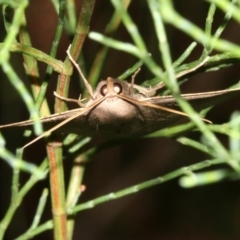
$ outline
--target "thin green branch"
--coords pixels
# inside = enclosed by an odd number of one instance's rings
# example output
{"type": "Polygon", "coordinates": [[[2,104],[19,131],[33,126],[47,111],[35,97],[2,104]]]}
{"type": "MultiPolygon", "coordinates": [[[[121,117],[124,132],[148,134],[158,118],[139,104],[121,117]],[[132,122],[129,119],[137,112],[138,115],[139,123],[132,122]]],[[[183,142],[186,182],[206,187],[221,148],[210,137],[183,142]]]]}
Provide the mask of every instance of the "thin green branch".
{"type": "MultiPolygon", "coordinates": [[[[67,208],[75,206],[80,196],[81,190],[81,185],[85,169],[85,155],[83,154],[84,155],[80,155],[74,159],[74,161],[71,173],[68,189],[66,204],[67,208]]],[[[68,220],[67,225],[68,235],[68,239],[72,239],[72,237],[74,229],[75,220],[72,218],[68,220]]]]}
{"type": "Polygon", "coordinates": [[[166,70],[167,76],[167,80],[169,81],[162,81],[167,85],[171,85],[171,90],[174,95],[179,95],[179,88],[177,83],[175,74],[172,62],[171,55],[167,38],[164,26],[161,15],[159,2],[155,0],[149,0],[148,2],[151,14],[152,14],[153,21],[155,28],[155,30],[158,40],[160,55],[161,53],[163,63],[166,70]]]}
{"type": "Polygon", "coordinates": [[[209,150],[207,146],[200,143],[200,142],[184,137],[181,137],[177,139],[177,141],[184,145],[190,146],[199,150],[203,152],[208,154],[209,152],[209,150]]]}
{"type": "MultiPolygon", "coordinates": [[[[232,11],[233,11],[231,7],[230,6],[228,10],[227,10],[225,15],[223,21],[217,29],[215,33],[214,32],[213,37],[216,41],[219,38],[223,31],[226,27],[228,23],[232,16],[232,11]]],[[[216,8],[215,4],[212,2],[210,6],[209,12],[208,15],[206,22],[206,27],[205,32],[206,30],[206,36],[211,37],[211,32],[213,20],[213,18],[216,8]]],[[[207,53],[210,54],[210,53],[213,49],[215,44],[215,41],[212,41],[211,45],[207,45],[206,48],[207,53]]],[[[237,1],[233,0],[232,0],[232,5],[237,1]]]]}
{"type": "Polygon", "coordinates": [[[15,10],[14,16],[10,27],[7,35],[2,45],[0,53],[0,65],[2,65],[2,68],[4,72],[8,77],[11,83],[20,94],[20,95],[25,103],[33,119],[37,121],[34,122],[34,130],[36,134],[41,134],[42,132],[42,127],[40,121],[39,122],[38,112],[31,96],[24,85],[23,84],[21,80],[15,72],[11,65],[9,61],[10,57],[10,54],[9,54],[11,46],[15,42],[17,34],[18,34],[20,26],[22,22],[22,18],[24,15],[25,8],[26,8],[28,4],[28,0],[22,0],[19,4],[19,5],[15,10]]]}
{"type": "MultiPolygon", "coordinates": [[[[89,25],[93,10],[95,2],[95,0],[83,0],[82,3],[81,9],[79,15],[76,31],[71,47],[70,51],[72,58],[76,61],[81,51],[84,41],[89,30],[89,25]]],[[[69,85],[70,81],[70,77],[64,74],[61,74],[58,79],[57,90],[56,92],[61,96],[66,97],[68,94],[69,85]]],[[[55,106],[55,112],[62,112],[67,109],[66,108],[66,104],[62,101],[58,99],[56,99],[55,106]]],[[[73,68],[72,64],[69,59],[68,57],[67,57],[64,62],[64,69],[66,69],[69,74],[70,75],[72,74],[73,68]]]]}
{"type": "MultiPolygon", "coordinates": [[[[59,73],[68,74],[68,73],[63,67],[63,63],[61,60],[57,60],[48,55],[41,51],[29,46],[24,45],[17,43],[15,43],[10,46],[9,51],[13,52],[17,52],[22,53],[35,58],[37,60],[45,63],[53,67],[54,71],[58,72],[59,73]]],[[[0,50],[2,50],[4,46],[3,43],[0,43],[0,50]]]]}
{"type": "MultiPolygon", "coordinates": [[[[23,54],[24,64],[24,66],[26,74],[29,79],[31,86],[34,98],[36,100],[38,96],[40,89],[40,78],[38,66],[37,61],[35,58],[26,54],[23,54]]],[[[32,45],[30,37],[27,26],[25,15],[24,14],[22,21],[22,25],[19,32],[19,41],[23,44],[19,47],[22,48],[21,46],[27,46],[31,47],[32,45]]],[[[40,116],[46,116],[50,114],[49,108],[48,105],[46,98],[43,105],[43,106],[40,110],[36,102],[36,106],[40,113],[40,116]]]]}
{"type": "Polygon", "coordinates": [[[143,64],[143,63],[142,61],[138,61],[138,62],[134,64],[131,68],[129,68],[123,73],[119,76],[116,78],[120,80],[124,80],[126,79],[137,71],[143,64]]]}
{"type": "Polygon", "coordinates": [[[68,32],[71,32],[69,33],[74,34],[75,32],[77,22],[76,13],[76,9],[74,0],[67,0],[67,7],[68,23],[68,32]]]}
{"type": "Polygon", "coordinates": [[[229,0],[205,0],[207,1],[215,4],[215,5],[226,13],[230,11],[231,12],[234,19],[240,23],[240,8],[236,5],[237,1],[238,0],[227,1],[229,0]]]}
{"type": "MultiPolygon", "coordinates": [[[[50,57],[55,58],[57,53],[57,51],[62,33],[63,30],[64,20],[66,9],[66,0],[60,0],[59,3],[59,9],[58,22],[54,38],[52,44],[50,52],[50,57]]],[[[37,108],[40,109],[43,103],[47,89],[48,84],[53,71],[53,68],[49,65],[48,64],[46,71],[41,87],[36,103],[37,108]]]]}
{"type": "Polygon", "coordinates": [[[138,30],[136,25],[133,22],[130,16],[127,12],[125,7],[124,6],[123,1],[113,0],[111,0],[111,1],[118,13],[122,18],[122,20],[125,26],[132,38],[139,51],[144,55],[147,53],[146,47],[144,42],[138,30]]]}
{"type": "Polygon", "coordinates": [[[198,173],[194,173],[184,176],[179,179],[179,183],[181,187],[187,188],[191,188],[199,186],[207,185],[219,182],[228,179],[232,179],[235,175],[236,177],[236,173],[233,172],[225,169],[221,169],[219,170],[209,171],[198,173]]]}
{"type": "Polygon", "coordinates": [[[52,204],[52,210],[54,226],[54,239],[57,240],[66,240],[67,238],[67,224],[66,209],[65,196],[64,177],[62,157],[62,145],[59,143],[52,142],[47,145],[47,152],[49,161],[50,177],[51,198],[52,204]]]}
{"type": "Polygon", "coordinates": [[[212,45],[214,41],[214,49],[224,52],[230,52],[234,53],[237,57],[240,57],[240,50],[239,46],[231,42],[221,39],[217,39],[216,41],[216,37],[210,36],[212,37],[206,36],[205,31],[204,31],[183,17],[178,13],[175,11],[170,1],[161,1],[161,8],[162,16],[165,22],[171,24],[178,29],[190,36],[195,40],[200,43],[206,46],[207,45],[212,46],[212,45]]]}
{"type": "Polygon", "coordinates": [[[41,197],[40,197],[38,205],[35,216],[34,217],[32,224],[29,229],[28,231],[35,228],[39,225],[44,209],[46,205],[48,194],[48,189],[45,188],[42,193],[41,197]]]}
{"type": "Polygon", "coordinates": [[[197,45],[197,44],[198,43],[194,42],[189,45],[189,46],[183,53],[173,64],[173,66],[176,68],[177,67],[184,62],[187,58],[192,52],[197,45]]]}
{"type": "MultiPolygon", "coordinates": [[[[68,209],[68,214],[72,215],[84,210],[91,209],[97,206],[98,205],[124,197],[129,195],[134,194],[139,191],[142,190],[161,184],[179,177],[180,176],[184,175],[188,175],[194,171],[200,170],[211,166],[220,164],[224,163],[220,160],[218,159],[215,159],[211,160],[206,160],[202,162],[188,166],[189,167],[183,167],[170,173],[164,175],[141,183],[124,189],[119,191],[107,194],[86,202],[80,204],[76,206],[71,209],[68,209]]],[[[48,221],[40,225],[35,229],[31,232],[29,233],[32,238],[41,232],[51,229],[53,226],[52,221],[48,221]]],[[[30,239],[25,237],[27,236],[22,235],[20,240],[28,239],[30,239]]]]}
{"type": "Polygon", "coordinates": [[[45,232],[45,231],[53,229],[53,222],[54,221],[50,220],[46,222],[45,223],[40,225],[36,228],[28,232],[27,234],[25,233],[18,237],[16,240],[27,240],[31,239],[36,236],[43,232],[45,232]]]}
{"type": "MultiPolygon", "coordinates": [[[[191,120],[195,123],[198,128],[203,134],[209,147],[210,147],[212,156],[228,163],[238,172],[240,169],[234,164],[232,164],[232,159],[225,148],[224,147],[219,141],[216,137],[209,129],[206,124],[202,121],[201,117],[193,110],[189,103],[188,103],[183,99],[179,96],[178,92],[174,91],[177,89],[176,85],[177,85],[176,81],[170,81],[166,82],[164,81],[171,91],[171,92],[176,99],[178,103],[181,107],[188,115],[191,120]]],[[[170,13],[172,17],[175,13],[170,4],[166,3],[169,1],[165,1],[163,0],[159,2],[158,3],[158,8],[165,17],[166,18],[167,13],[163,11],[168,9],[169,15],[170,13]]],[[[163,39],[166,39],[165,32],[160,28],[158,33],[161,34],[163,39]]],[[[157,3],[153,0],[148,2],[151,4],[153,2],[157,3]]],[[[188,29],[189,32],[192,29],[188,29]]],[[[176,80],[173,77],[172,80],[176,80]]],[[[177,20],[176,17],[175,20],[177,20]]],[[[170,62],[167,63],[170,64],[170,62]]]]}
{"type": "MultiPolygon", "coordinates": [[[[208,14],[206,20],[205,27],[205,31],[206,37],[207,35],[210,39],[212,32],[212,25],[214,17],[214,15],[216,11],[216,5],[213,3],[211,3],[209,9],[208,14]]],[[[209,53],[211,48],[208,44],[206,45],[205,46],[206,49],[209,53]]]]}
{"type": "Polygon", "coordinates": [[[108,37],[105,37],[105,35],[95,32],[90,32],[88,36],[89,36],[89,38],[93,40],[103,44],[109,47],[111,47],[118,50],[126,52],[135,56],[141,58],[142,54],[137,47],[130,43],[123,42],[116,40],[113,39],[108,37]]]}
{"type": "Polygon", "coordinates": [[[153,179],[124,189],[120,191],[102,196],[92,200],[78,205],[72,209],[69,213],[71,214],[76,213],[83,210],[90,209],[100,204],[120,198],[128,195],[133,194],[141,190],[158,185],[176,178],[182,175],[189,174],[190,172],[199,170],[210,166],[215,165],[222,163],[222,160],[218,160],[214,159],[216,160],[206,160],[202,162],[188,166],[189,167],[183,167],[170,173],[164,175],[164,176],[153,179]]]}
{"type": "Polygon", "coordinates": [[[14,169],[18,169],[35,175],[37,178],[41,178],[43,174],[43,172],[39,170],[37,166],[35,164],[29,163],[17,157],[10,152],[5,148],[5,141],[1,134],[0,135],[0,157],[14,169]]]}
{"type": "Polygon", "coordinates": [[[149,69],[155,76],[159,77],[159,82],[161,78],[162,79],[163,79],[167,76],[165,76],[163,71],[160,66],[157,65],[151,57],[147,50],[147,49],[143,40],[140,34],[136,25],[132,20],[130,16],[124,7],[121,1],[115,0],[111,0],[111,1],[115,8],[122,17],[122,19],[123,23],[134,42],[135,46],[133,45],[126,45],[127,48],[127,46],[131,46],[132,50],[134,50],[136,55],[137,56],[144,62],[149,69]]]}
{"type": "Polygon", "coordinates": [[[11,221],[16,211],[21,204],[25,196],[39,180],[41,180],[45,178],[47,173],[47,160],[45,159],[39,167],[39,171],[44,172],[44,174],[43,174],[39,177],[33,173],[29,179],[25,184],[18,192],[17,196],[13,199],[12,200],[9,207],[6,212],[4,217],[3,218],[0,223],[0,240],[1,240],[4,238],[5,232],[11,221]]]}
{"type": "Polygon", "coordinates": [[[15,239],[18,240],[27,239],[31,239],[31,234],[34,229],[39,225],[44,209],[46,205],[48,194],[48,189],[44,189],[40,198],[39,201],[36,213],[34,217],[33,223],[27,231],[17,238],[15,239]],[[23,236],[25,237],[22,237],[23,236]]]}
{"type": "MultiPolygon", "coordinates": [[[[98,52],[96,54],[95,58],[93,62],[90,70],[88,79],[90,84],[93,86],[96,86],[97,81],[99,81],[100,75],[100,73],[105,62],[106,57],[109,49],[106,45],[102,45],[98,52]]],[[[121,14],[120,16],[116,10],[113,14],[111,19],[110,20],[103,33],[106,36],[113,36],[114,32],[115,33],[119,26],[121,22],[121,14]]],[[[123,5],[124,9],[128,9],[129,3],[130,5],[131,0],[124,0],[123,3],[123,5]]]]}

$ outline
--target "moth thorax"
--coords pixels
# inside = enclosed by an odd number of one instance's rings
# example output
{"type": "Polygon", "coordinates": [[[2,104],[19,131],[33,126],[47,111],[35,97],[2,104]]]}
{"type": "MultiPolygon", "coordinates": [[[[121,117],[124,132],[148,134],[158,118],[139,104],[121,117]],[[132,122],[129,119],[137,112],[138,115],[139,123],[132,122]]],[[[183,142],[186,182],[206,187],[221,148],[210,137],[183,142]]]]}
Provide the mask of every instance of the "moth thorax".
{"type": "Polygon", "coordinates": [[[136,115],[137,108],[133,105],[116,97],[112,97],[114,98],[108,98],[96,107],[94,113],[95,117],[101,122],[108,121],[124,120],[131,119],[136,115]]]}

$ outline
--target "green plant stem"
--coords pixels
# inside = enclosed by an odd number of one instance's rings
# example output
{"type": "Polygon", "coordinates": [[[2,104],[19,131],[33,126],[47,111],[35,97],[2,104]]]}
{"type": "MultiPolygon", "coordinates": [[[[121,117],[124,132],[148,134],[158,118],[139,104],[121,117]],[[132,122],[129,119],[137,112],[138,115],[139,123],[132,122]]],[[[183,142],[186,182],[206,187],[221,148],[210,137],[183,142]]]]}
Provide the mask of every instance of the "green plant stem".
{"type": "MultiPolygon", "coordinates": [[[[66,0],[60,0],[59,3],[59,7],[58,22],[54,38],[52,44],[50,52],[50,56],[53,58],[57,57],[56,56],[57,51],[62,34],[64,22],[64,20],[66,9],[66,0]]],[[[43,82],[42,83],[41,88],[38,95],[37,102],[36,104],[38,109],[40,109],[44,101],[45,96],[47,89],[48,83],[53,71],[53,68],[49,65],[48,64],[46,71],[43,82]]]]}
{"type": "MultiPolygon", "coordinates": [[[[70,51],[73,58],[75,60],[77,59],[82,48],[84,41],[89,30],[89,25],[93,10],[94,5],[96,0],[83,0],[79,16],[76,31],[71,47],[70,51]]],[[[62,191],[62,193],[52,193],[52,199],[54,212],[57,214],[63,214],[64,211],[64,216],[54,216],[54,230],[56,239],[67,239],[67,231],[65,209],[66,211],[65,198],[63,193],[64,189],[58,185],[58,191],[62,191]],[[61,197],[60,205],[57,204],[57,201],[59,201],[59,197],[61,197]]],[[[57,93],[61,96],[67,96],[68,92],[69,84],[70,80],[70,76],[73,70],[73,66],[68,57],[64,60],[64,69],[66,69],[69,74],[60,74],[58,80],[57,89],[57,93]]],[[[56,98],[55,107],[55,112],[61,112],[66,110],[66,104],[62,101],[56,98]]],[[[63,184],[64,179],[61,177],[63,176],[62,171],[62,164],[55,170],[60,173],[56,173],[61,179],[56,179],[63,184]]],[[[55,156],[50,156],[49,160],[55,156]]],[[[55,183],[52,187],[56,186],[55,183]]],[[[50,190],[53,191],[54,189],[50,190]]],[[[59,158],[60,161],[60,155],[59,158]]]]}
{"type": "MultiPolygon", "coordinates": [[[[40,78],[39,71],[37,63],[37,61],[34,57],[24,54],[23,55],[25,72],[28,77],[30,81],[31,86],[34,98],[36,100],[40,91],[40,78]]],[[[31,40],[27,29],[27,24],[26,19],[24,14],[22,22],[22,25],[19,32],[19,39],[20,43],[26,46],[32,46],[31,40]]],[[[40,112],[40,116],[45,116],[50,115],[50,113],[48,105],[46,98],[43,103],[43,107],[39,110],[37,103],[36,106],[37,108],[40,112]]]]}
{"type": "MultiPolygon", "coordinates": [[[[212,2],[210,6],[208,15],[206,21],[206,29],[205,27],[206,36],[211,37],[211,33],[212,27],[213,19],[216,9],[216,5],[212,2]]],[[[220,25],[217,29],[214,35],[213,36],[215,39],[216,40],[218,39],[223,31],[226,27],[228,23],[232,16],[232,11],[233,11],[231,7],[226,11],[226,13],[222,23],[220,25]]],[[[214,47],[215,41],[212,41],[211,45],[206,45],[205,48],[206,52],[209,54],[211,53],[214,47]]],[[[232,7],[235,1],[236,2],[235,0],[234,0],[231,1],[232,7]]]]}
{"type": "Polygon", "coordinates": [[[136,72],[143,64],[143,62],[141,61],[137,61],[139,62],[136,62],[133,66],[129,68],[123,73],[119,76],[118,75],[117,79],[122,80],[128,79],[126,78],[128,77],[136,72]]]}
{"type": "Polygon", "coordinates": [[[175,93],[173,94],[179,95],[180,91],[177,83],[173,66],[170,51],[164,26],[160,12],[158,2],[155,0],[149,0],[148,2],[151,14],[152,14],[153,21],[155,26],[155,30],[157,35],[159,46],[159,50],[162,55],[162,60],[168,76],[168,81],[164,82],[165,84],[169,82],[169,85],[173,86],[171,90],[175,93]]]}
{"type": "MultiPolygon", "coordinates": [[[[67,196],[66,206],[68,208],[75,205],[77,201],[76,196],[79,191],[81,191],[81,184],[83,177],[85,169],[84,156],[86,155],[79,155],[79,156],[75,158],[72,169],[70,178],[67,196]]],[[[74,224],[75,222],[74,218],[70,218],[67,223],[68,239],[72,239],[73,232],[74,228],[74,224]]]]}
{"type": "MultiPolygon", "coordinates": [[[[13,52],[17,52],[25,54],[29,56],[33,57],[39,61],[43,62],[49,65],[54,68],[55,71],[59,73],[67,74],[68,73],[63,70],[65,70],[63,67],[63,63],[61,60],[57,60],[48,55],[43,52],[32,47],[17,43],[14,43],[10,46],[9,51],[13,52]]],[[[3,43],[0,43],[0,50],[2,50],[4,46],[3,43]]]]}
{"type": "Polygon", "coordinates": [[[76,33],[75,32],[77,22],[75,10],[76,8],[75,9],[75,4],[74,0],[67,0],[67,9],[69,28],[69,32],[72,34],[76,33]]]}
{"type": "MultiPolygon", "coordinates": [[[[214,15],[216,11],[216,5],[212,3],[211,2],[208,13],[206,20],[205,26],[205,30],[206,36],[208,36],[210,39],[212,32],[212,26],[214,15]]],[[[204,47],[206,48],[209,53],[211,48],[208,44],[204,47]]]]}
{"type": "Polygon", "coordinates": [[[190,146],[199,150],[203,152],[208,154],[209,152],[209,151],[208,147],[197,141],[195,141],[191,139],[185,137],[181,137],[177,139],[177,141],[184,145],[190,146]]]}
{"type": "Polygon", "coordinates": [[[189,46],[184,52],[173,64],[173,65],[175,68],[184,62],[188,56],[192,53],[193,49],[198,45],[196,44],[198,43],[194,42],[189,45],[189,46]]]}
{"type": "Polygon", "coordinates": [[[46,222],[45,223],[40,225],[36,228],[32,230],[31,230],[28,232],[23,234],[16,239],[17,240],[28,240],[36,236],[45,231],[53,229],[53,222],[54,221],[50,220],[46,222]]]}
{"type": "MultiPolygon", "coordinates": [[[[99,81],[99,76],[106,59],[107,53],[109,49],[106,45],[103,45],[98,51],[92,65],[90,70],[88,79],[90,84],[93,86],[96,86],[97,81],[99,81]]],[[[103,33],[106,36],[113,36],[113,35],[118,28],[121,22],[121,16],[117,13],[119,12],[115,11],[111,19],[108,24],[103,33]]],[[[130,4],[131,0],[124,0],[123,3],[124,9],[127,9],[130,4]]]]}
{"type": "MultiPolygon", "coordinates": [[[[20,26],[22,18],[24,15],[25,8],[26,8],[28,4],[28,0],[21,0],[23,1],[19,2],[19,6],[15,9],[14,15],[11,26],[9,27],[7,36],[4,41],[1,48],[0,55],[0,65],[2,65],[2,68],[4,72],[9,78],[9,79],[12,84],[20,94],[26,105],[33,119],[36,120],[34,124],[34,130],[36,134],[40,134],[42,133],[42,129],[40,121],[38,119],[38,112],[31,96],[28,92],[26,88],[23,84],[21,80],[15,72],[11,65],[9,61],[10,57],[10,56],[9,52],[12,45],[15,41],[17,34],[19,31],[20,26]]],[[[4,18],[4,19],[6,23],[6,19],[4,18]]]]}
{"type": "Polygon", "coordinates": [[[205,138],[210,149],[209,152],[215,158],[221,159],[230,165],[234,170],[238,172],[240,171],[240,167],[234,160],[212,132],[211,132],[207,126],[202,120],[201,118],[185,100],[180,96],[179,91],[172,67],[170,58],[170,54],[167,43],[167,39],[162,22],[160,17],[156,20],[155,16],[158,10],[160,16],[161,16],[163,13],[162,5],[166,3],[166,1],[162,0],[161,4],[155,0],[151,0],[149,3],[150,9],[153,16],[155,27],[159,40],[159,41],[162,46],[160,46],[160,52],[162,53],[163,61],[168,73],[169,81],[166,82],[164,78],[163,81],[166,85],[170,89],[172,94],[176,99],[181,108],[187,113],[189,117],[203,134],[205,138]]]}
{"type": "MultiPolygon", "coordinates": [[[[42,216],[42,214],[46,205],[46,203],[48,195],[48,189],[44,189],[41,196],[39,200],[39,202],[36,213],[34,217],[34,219],[31,226],[30,227],[23,235],[26,236],[26,239],[30,239],[31,237],[32,236],[28,236],[28,232],[30,232],[38,226],[42,216]]],[[[23,238],[19,237],[17,238],[15,239],[18,240],[22,239],[23,238]]]]}
{"type": "Polygon", "coordinates": [[[39,170],[45,172],[41,177],[36,176],[38,175],[32,174],[30,178],[21,189],[20,191],[19,189],[17,196],[13,199],[12,199],[9,207],[5,215],[0,223],[0,240],[1,240],[4,238],[5,232],[11,221],[13,216],[17,209],[21,204],[25,196],[36,183],[40,180],[44,178],[45,178],[47,171],[46,173],[47,165],[47,160],[44,160],[40,166],[39,165],[39,170]]]}
{"type": "Polygon", "coordinates": [[[30,229],[33,229],[37,227],[38,226],[42,216],[44,209],[46,205],[48,194],[48,189],[45,188],[42,193],[41,198],[40,196],[39,202],[36,213],[35,215],[31,226],[30,229]]]}
{"type": "MultiPolygon", "coordinates": [[[[73,40],[70,51],[72,58],[76,61],[82,48],[84,41],[89,30],[89,25],[93,10],[94,4],[95,4],[95,0],[83,0],[82,3],[81,9],[79,15],[76,31],[76,33],[73,40]]],[[[67,57],[64,62],[64,69],[67,70],[67,74],[60,74],[59,79],[58,77],[57,92],[60,96],[66,97],[68,93],[69,86],[70,80],[70,75],[72,74],[73,68],[72,64],[69,59],[68,57],[67,57]]],[[[66,110],[66,104],[62,101],[60,99],[56,99],[55,106],[55,112],[61,112],[65,110],[66,110]]]]}
{"type": "MultiPolygon", "coordinates": [[[[211,166],[214,165],[222,164],[223,162],[221,160],[217,159],[212,159],[214,160],[206,160],[199,163],[194,164],[187,167],[183,167],[165,175],[154,179],[149,180],[133,186],[129,187],[119,191],[107,194],[86,202],[78,205],[68,210],[69,215],[75,214],[80,211],[81,211],[94,208],[98,205],[124,197],[137,192],[141,190],[149,188],[166,182],[179,177],[180,176],[184,175],[188,175],[194,171],[200,170],[211,166]]],[[[51,220],[48,221],[40,225],[32,231],[31,232],[30,231],[28,236],[34,237],[36,235],[44,231],[51,229],[53,225],[51,220]]],[[[22,240],[27,239],[26,236],[22,235],[18,240],[22,240]]]]}
{"type": "Polygon", "coordinates": [[[52,208],[54,227],[54,239],[57,240],[66,240],[67,238],[67,229],[66,210],[65,197],[64,176],[63,170],[62,153],[62,145],[56,142],[52,142],[47,145],[47,152],[49,161],[50,177],[50,184],[51,194],[52,208]]]}
{"type": "Polygon", "coordinates": [[[104,38],[101,34],[93,33],[89,34],[89,36],[102,41],[102,40],[106,41],[106,44],[111,44],[116,48],[120,47],[122,49],[140,58],[146,65],[153,74],[159,78],[159,82],[164,79],[166,79],[166,76],[160,66],[157,65],[151,57],[140,34],[139,33],[137,26],[135,25],[127,11],[124,8],[121,2],[117,0],[111,0],[112,3],[115,8],[122,17],[123,24],[124,24],[133,41],[135,45],[127,43],[125,43],[113,40],[108,38],[104,38]]]}
{"type": "MultiPolygon", "coordinates": [[[[239,46],[231,42],[221,39],[216,39],[216,38],[212,36],[213,37],[206,36],[205,31],[204,31],[195,25],[191,22],[184,18],[178,13],[174,10],[173,6],[170,1],[163,1],[165,0],[161,1],[161,10],[162,16],[165,22],[171,24],[175,27],[188,35],[198,42],[206,46],[207,45],[212,46],[213,41],[214,43],[214,49],[224,52],[230,52],[235,53],[236,56],[240,57],[240,51],[239,46]]],[[[227,1],[222,1],[225,2],[227,1]]]]}
{"type": "Polygon", "coordinates": [[[12,24],[8,23],[5,17],[5,12],[3,12],[5,26],[8,26],[6,30],[7,30],[8,33],[5,40],[4,39],[3,48],[1,51],[1,56],[4,57],[0,59],[0,63],[6,59],[10,58],[9,57],[9,50],[12,44],[15,42],[17,34],[18,34],[20,26],[22,22],[22,18],[25,10],[28,5],[28,1],[26,0],[21,0],[18,2],[18,6],[15,10],[14,15],[12,22],[12,24]]]}
{"type": "Polygon", "coordinates": [[[233,4],[237,3],[237,0],[228,1],[226,0],[206,0],[209,2],[216,4],[217,7],[221,9],[226,13],[229,11],[233,12],[232,13],[233,18],[237,21],[240,22],[240,10],[238,6],[233,4]]]}
{"type": "MultiPolygon", "coordinates": [[[[46,205],[48,194],[48,189],[45,188],[42,193],[41,197],[40,197],[36,213],[33,220],[32,224],[28,230],[23,234],[22,235],[26,237],[24,239],[30,239],[31,237],[31,233],[29,236],[28,232],[34,231],[34,229],[38,226],[42,216],[44,209],[46,205]]],[[[23,239],[21,236],[17,238],[14,240],[19,240],[23,239]]]]}
{"type": "Polygon", "coordinates": [[[223,163],[221,160],[215,159],[213,160],[206,160],[202,162],[188,166],[189,167],[183,167],[170,173],[164,175],[164,176],[160,177],[135,185],[114,193],[110,193],[106,195],[97,198],[78,205],[71,210],[71,213],[75,213],[83,210],[90,209],[98,205],[106,202],[109,201],[115,200],[122,197],[135,193],[139,191],[153,186],[158,185],[176,178],[182,175],[188,174],[192,172],[192,171],[196,171],[210,166],[223,163]]]}
{"type": "Polygon", "coordinates": [[[22,171],[29,172],[27,173],[33,174],[38,177],[41,177],[43,173],[41,172],[43,171],[39,171],[38,167],[35,164],[29,163],[14,155],[9,151],[5,148],[5,142],[0,133],[0,156],[3,160],[13,168],[18,168],[22,171]]]}

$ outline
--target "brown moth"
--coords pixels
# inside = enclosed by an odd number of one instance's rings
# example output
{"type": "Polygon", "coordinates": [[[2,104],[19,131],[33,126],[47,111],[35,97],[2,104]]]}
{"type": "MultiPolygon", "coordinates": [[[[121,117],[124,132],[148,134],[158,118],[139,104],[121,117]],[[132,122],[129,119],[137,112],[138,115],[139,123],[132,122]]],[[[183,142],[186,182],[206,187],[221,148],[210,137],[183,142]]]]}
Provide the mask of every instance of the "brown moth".
{"type": "MultiPolygon", "coordinates": [[[[135,138],[155,131],[170,125],[175,122],[180,118],[187,115],[179,110],[176,100],[171,96],[152,96],[159,87],[150,90],[133,84],[137,72],[133,75],[131,83],[119,80],[109,77],[105,80],[100,82],[94,92],[84,77],[80,69],[73,60],[70,55],[68,50],[67,52],[70,59],[77,68],[81,75],[91,97],[84,105],[82,100],[74,100],[62,97],[54,93],[56,97],[60,98],[64,101],[72,101],[76,102],[81,106],[79,108],[47,116],[40,119],[47,131],[23,147],[26,147],[46,135],[56,130],[65,133],[74,133],[87,136],[100,137],[114,139],[135,138]]],[[[180,96],[189,101],[196,111],[200,111],[235,95],[240,92],[240,88],[236,89],[188,94],[183,94],[180,96]]],[[[33,125],[33,120],[31,120],[0,126],[0,128],[13,127],[24,127],[33,125]]]]}

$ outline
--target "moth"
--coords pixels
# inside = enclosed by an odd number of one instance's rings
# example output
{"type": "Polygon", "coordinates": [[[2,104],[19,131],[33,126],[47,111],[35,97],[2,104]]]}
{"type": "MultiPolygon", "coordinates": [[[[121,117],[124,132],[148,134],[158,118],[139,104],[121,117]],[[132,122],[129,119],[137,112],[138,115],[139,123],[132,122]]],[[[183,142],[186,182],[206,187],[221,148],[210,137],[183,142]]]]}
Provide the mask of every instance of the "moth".
{"type": "MultiPolygon", "coordinates": [[[[83,75],[80,69],[71,56],[68,49],[68,56],[79,72],[90,95],[89,99],[84,104],[82,100],[75,100],[62,97],[55,93],[55,96],[64,101],[73,101],[79,104],[78,108],[44,117],[40,119],[46,131],[23,147],[25,147],[54,131],[59,131],[65,133],[74,133],[86,136],[98,137],[110,139],[122,139],[139,137],[150,133],[168,126],[183,117],[188,117],[185,113],[181,112],[176,100],[170,95],[166,96],[154,96],[156,91],[160,87],[149,89],[134,84],[134,79],[137,73],[134,74],[130,83],[109,77],[105,80],[100,82],[94,91],[83,75]]],[[[200,93],[184,94],[180,95],[186,100],[189,101],[196,111],[205,109],[235,95],[240,92],[240,88],[235,89],[200,93]]],[[[15,127],[27,127],[33,124],[32,120],[24,121],[0,126],[0,128],[15,127]]]]}

